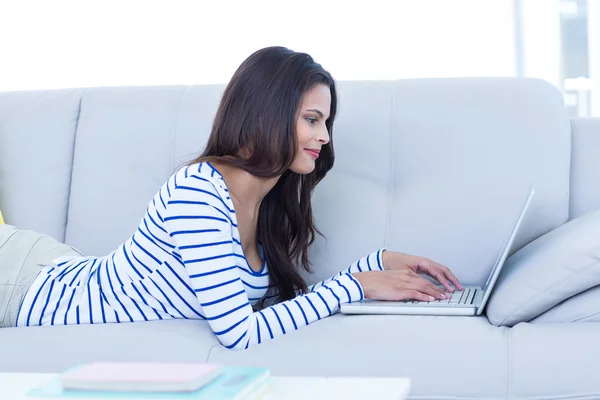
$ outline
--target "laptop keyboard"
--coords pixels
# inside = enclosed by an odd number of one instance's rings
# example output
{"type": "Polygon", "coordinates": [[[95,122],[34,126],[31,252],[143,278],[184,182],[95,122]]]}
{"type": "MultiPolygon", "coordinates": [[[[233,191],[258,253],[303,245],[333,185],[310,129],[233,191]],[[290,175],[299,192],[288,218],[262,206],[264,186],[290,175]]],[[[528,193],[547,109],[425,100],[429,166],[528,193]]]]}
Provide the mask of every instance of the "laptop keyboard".
{"type": "Polygon", "coordinates": [[[475,298],[477,292],[477,288],[467,288],[459,292],[458,290],[452,293],[452,296],[448,299],[441,300],[437,299],[429,302],[425,301],[411,300],[405,300],[404,303],[421,304],[433,304],[437,303],[442,304],[450,304],[448,305],[458,304],[465,305],[472,304],[475,298]]]}

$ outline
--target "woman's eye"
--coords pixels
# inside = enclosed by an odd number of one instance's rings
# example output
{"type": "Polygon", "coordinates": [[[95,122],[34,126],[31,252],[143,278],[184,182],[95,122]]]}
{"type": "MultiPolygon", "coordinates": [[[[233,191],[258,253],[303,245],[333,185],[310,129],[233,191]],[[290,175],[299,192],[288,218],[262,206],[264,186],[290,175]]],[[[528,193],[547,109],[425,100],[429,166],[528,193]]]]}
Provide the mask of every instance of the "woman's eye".
{"type": "Polygon", "coordinates": [[[310,124],[311,125],[315,125],[317,123],[317,119],[315,118],[306,118],[306,119],[310,124]]]}

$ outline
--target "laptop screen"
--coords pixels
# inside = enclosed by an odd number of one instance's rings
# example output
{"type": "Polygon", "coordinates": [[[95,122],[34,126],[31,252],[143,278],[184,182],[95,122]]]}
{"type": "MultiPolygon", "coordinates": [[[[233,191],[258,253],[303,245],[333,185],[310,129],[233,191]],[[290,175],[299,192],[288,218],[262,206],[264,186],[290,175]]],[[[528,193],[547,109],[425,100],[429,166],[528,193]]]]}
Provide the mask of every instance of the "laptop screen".
{"type": "Polygon", "coordinates": [[[532,188],[528,197],[513,228],[513,229],[509,238],[502,249],[498,257],[483,289],[483,299],[477,311],[477,315],[481,315],[489,297],[492,289],[495,284],[497,279],[509,253],[517,233],[518,232],[522,221],[528,209],[535,192],[532,188]]]}

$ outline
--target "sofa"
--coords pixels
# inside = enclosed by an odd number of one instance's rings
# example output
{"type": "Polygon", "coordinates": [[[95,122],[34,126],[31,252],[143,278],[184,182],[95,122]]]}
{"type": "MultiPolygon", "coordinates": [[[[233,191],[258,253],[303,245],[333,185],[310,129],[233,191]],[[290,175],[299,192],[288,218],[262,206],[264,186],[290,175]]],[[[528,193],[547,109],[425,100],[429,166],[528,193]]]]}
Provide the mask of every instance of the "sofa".
{"type": "MultiPolygon", "coordinates": [[[[336,155],[335,167],[318,186],[313,197],[316,225],[322,232],[310,250],[313,273],[304,275],[309,284],[325,279],[366,254],[381,247],[430,258],[449,267],[464,285],[483,285],[519,213],[531,184],[537,192],[511,251],[507,264],[519,250],[575,219],[600,208],[600,118],[569,118],[559,90],[542,80],[521,78],[455,78],[339,82],[339,112],[332,136],[336,155]]],[[[226,350],[202,321],[178,320],[115,324],[0,329],[0,372],[57,372],[79,363],[97,360],[128,361],[205,361],[237,365],[258,365],[270,367],[274,375],[335,376],[391,376],[410,377],[412,399],[599,399],[600,321],[544,321],[534,317],[509,325],[491,323],[489,316],[461,317],[377,315],[344,315],[339,313],[297,331],[245,351],[226,350]]],[[[90,255],[102,255],[111,251],[134,232],[152,195],[177,168],[200,152],[207,138],[224,85],[112,87],[0,93],[0,207],[8,224],[45,233],[90,255]]]]}

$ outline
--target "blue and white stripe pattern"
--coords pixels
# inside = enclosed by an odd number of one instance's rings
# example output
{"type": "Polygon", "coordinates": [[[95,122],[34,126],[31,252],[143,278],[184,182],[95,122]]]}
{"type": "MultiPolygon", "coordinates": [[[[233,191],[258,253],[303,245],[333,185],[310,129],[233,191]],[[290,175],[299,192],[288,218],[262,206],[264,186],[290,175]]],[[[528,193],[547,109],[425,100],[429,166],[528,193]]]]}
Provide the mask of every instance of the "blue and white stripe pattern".
{"type": "Polygon", "coordinates": [[[338,311],[341,303],[358,301],[363,298],[362,288],[350,273],[370,270],[382,270],[382,249],[365,257],[330,279],[312,286],[308,294],[256,311],[252,307],[262,299],[276,297],[276,292],[269,285],[269,274],[262,247],[257,246],[263,263],[260,272],[252,270],[243,253],[234,209],[223,178],[210,163],[200,163],[181,169],[168,180],[152,199],[138,228],[131,238],[107,256],[59,258],[42,270],[28,291],[17,317],[17,326],[125,322],[180,318],[206,320],[222,344],[230,349],[245,349],[328,316],[338,311]]]}

